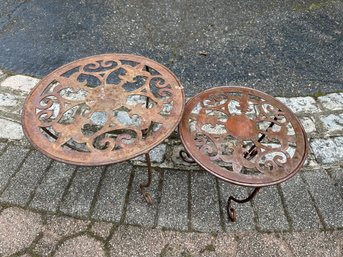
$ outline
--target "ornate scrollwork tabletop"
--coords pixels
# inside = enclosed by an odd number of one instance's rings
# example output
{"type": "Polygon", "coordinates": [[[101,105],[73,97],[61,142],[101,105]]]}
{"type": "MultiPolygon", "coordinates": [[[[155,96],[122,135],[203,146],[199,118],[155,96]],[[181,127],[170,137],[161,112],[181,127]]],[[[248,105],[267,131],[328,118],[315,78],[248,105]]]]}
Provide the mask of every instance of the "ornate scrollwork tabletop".
{"type": "Polygon", "coordinates": [[[81,59],[62,66],[43,78],[28,96],[24,105],[22,120],[25,135],[35,147],[53,159],[73,164],[89,166],[116,163],[129,159],[147,152],[168,137],[176,127],[181,118],[184,106],[184,96],[183,89],[175,75],[165,67],[152,60],[138,56],[123,54],[104,54],[81,59]]]}
{"type": "Polygon", "coordinates": [[[297,118],[286,106],[276,99],[262,92],[247,87],[217,87],[205,91],[195,96],[188,101],[179,128],[182,141],[188,153],[205,169],[216,176],[226,181],[239,185],[259,187],[281,183],[295,174],[302,166],[307,155],[307,139],[303,127],[297,118]]]}

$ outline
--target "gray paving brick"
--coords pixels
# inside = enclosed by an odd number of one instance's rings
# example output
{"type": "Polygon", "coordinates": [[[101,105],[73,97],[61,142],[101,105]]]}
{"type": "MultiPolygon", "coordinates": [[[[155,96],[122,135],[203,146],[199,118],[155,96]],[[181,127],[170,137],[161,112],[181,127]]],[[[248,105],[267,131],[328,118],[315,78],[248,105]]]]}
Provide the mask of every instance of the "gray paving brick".
{"type": "Polygon", "coordinates": [[[300,117],[301,124],[302,124],[304,128],[306,133],[309,134],[313,132],[316,132],[317,131],[314,120],[315,120],[314,117],[302,117],[301,119],[300,117]]]}
{"type": "Polygon", "coordinates": [[[45,220],[41,235],[33,246],[32,250],[33,256],[51,256],[53,251],[55,251],[58,243],[62,240],[66,238],[76,234],[85,232],[90,224],[90,221],[77,219],[72,218],[60,215],[59,216],[51,215],[45,215],[44,220],[45,220]]]}
{"type": "Polygon", "coordinates": [[[2,194],[1,199],[3,201],[15,204],[22,206],[25,206],[34,190],[35,190],[44,173],[51,161],[52,160],[43,155],[37,151],[32,151],[19,171],[15,175],[11,180],[9,185],[2,194]]]}
{"type": "Polygon", "coordinates": [[[270,234],[260,233],[250,233],[241,237],[243,238],[239,240],[238,245],[236,249],[235,257],[272,257],[270,256],[294,257],[294,256],[285,242],[276,235],[274,233],[270,234]]]}
{"type": "Polygon", "coordinates": [[[162,196],[159,210],[158,225],[164,227],[173,229],[184,230],[188,230],[188,172],[184,171],[166,170],[164,174],[163,187],[162,192],[162,196]]]}
{"type": "Polygon", "coordinates": [[[341,168],[342,169],[338,169],[330,172],[332,177],[333,177],[336,188],[337,187],[341,194],[342,199],[343,197],[343,169],[341,168]]]}
{"type": "Polygon", "coordinates": [[[57,250],[55,255],[53,255],[57,257],[74,256],[89,256],[104,257],[106,256],[104,251],[102,242],[99,241],[94,238],[87,235],[83,235],[69,239],[66,240],[57,250]]]}
{"type": "Polygon", "coordinates": [[[342,257],[342,242],[343,238],[339,231],[307,231],[305,232],[300,232],[286,233],[280,236],[286,243],[291,250],[294,255],[293,256],[301,257],[305,257],[309,256],[312,257],[316,256],[325,257],[342,257]]]}
{"type": "Polygon", "coordinates": [[[28,150],[17,146],[9,146],[5,152],[0,156],[0,193],[4,190],[6,185],[11,177],[16,172],[19,167],[20,164],[23,160],[28,152],[28,150]]]}
{"type": "Polygon", "coordinates": [[[341,114],[332,114],[328,115],[320,116],[320,120],[325,130],[330,133],[335,133],[333,132],[342,133],[343,131],[343,113],[341,114]]]}
{"type": "Polygon", "coordinates": [[[284,196],[285,202],[287,206],[287,210],[292,221],[292,225],[294,230],[314,229],[322,228],[320,220],[311,197],[306,189],[306,186],[299,174],[288,181],[281,184],[282,191],[284,196]]]}
{"type": "Polygon", "coordinates": [[[279,100],[287,106],[295,113],[297,114],[302,113],[315,113],[319,111],[319,108],[318,108],[314,99],[315,98],[309,97],[294,97],[290,98],[278,97],[277,99],[279,100]]]}
{"type": "Polygon", "coordinates": [[[99,236],[106,240],[109,235],[110,235],[113,225],[112,223],[104,222],[96,222],[92,225],[91,230],[91,232],[98,236],[99,236]]]}
{"type": "Polygon", "coordinates": [[[114,233],[112,237],[109,242],[110,257],[126,257],[130,256],[141,257],[146,257],[169,256],[161,253],[166,241],[164,236],[159,229],[148,229],[140,227],[132,226],[120,226],[114,233]]]}
{"type": "Polygon", "coordinates": [[[101,186],[99,195],[94,209],[93,218],[107,221],[118,222],[120,221],[125,201],[125,197],[128,190],[128,185],[132,168],[132,166],[127,163],[123,163],[117,164],[111,166],[107,169],[101,186]]]}
{"type": "Polygon", "coordinates": [[[15,90],[19,90],[23,91],[27,93],[39,82],[39,79],[28,76],[22,75],[16,75],[6,78],[2,83],[1,81],[1,86],[3,87],[7,87],[15,90]]]}
{"type": "Polygon", "coordinates": [[[41,183],[38,187],[35,195],[31,203],[30,202],[31,207],[36,208],[41,210],[52,211],[56,211],[61,200],[64,192],[75,169],[75,166],[65,164],[58,162],[54,162],[51,167],[46,174],[41,183]]]}
{"type": "Polygon", "coordinates": [[[156,172],[153,172],[152,182],[150,187],[146,191],[150,193],[153,199],[153,204],[151,205],[147,204],[142,195],[139,191],[139,184],[147,181],[147,172],[145,167],[139,167],[135,172],[135,174],[127,208],[126,217],[125,221],[130,224],[134,224],[152,227],[155,225],[155,219],[157,214],[158,204],[158,188],[160,175],[156,172]]]}
{"type": "Polygon", "coordinates": [[[274,231],[287,230],[289,229],[289,225],[286,217],[284,211],[282,204],[281,199],[276,186],[272,186],[270,187],[266,187],[261,189],[254,199],[254,207],[257,213],[258,217],[258,226],[261,230],[266,231],[274,231]]]}
{"type": "Polygon", "coordinates": [[[64,199],[61,205],[60,210],[64,213],[71,215],[75,215],[81,217],[88,217],[92,201],[97,187],[102,173],[103,169],[102,167],[83,167],[78,169],[70,187],[67,194],[64,199]]]}
{"type": "Polygon", "coordinates": [[[216,184],[216,180],[214,176],[204,172],[193,172],[191,179],[191,214],[192,228],[198,231],[202,231],[211,232],[221,231],[220,211],[218,195],[216,184]]]}
{"type": "Polygon", "coordinates": [[[309,189],[323,218],[326,225],[330,228],[343,228],[343,201],[338,190],[334,185],[334,183],[328,175],[328,174],[322,171],[313,171],[311,172],[306,172],[302,174],[306,181],[309,189]]]}
{"type": "Polygon", "coordinates": [[[245,199],[249,194],[252,190],[245,187],[235,185],[221,181],[220,180],[219,184],[221,195],[221,199],[222,205],[221,207],[224,214],[225,225],[225,229],[228,231],[244,230],[248,231],[256,229],[255,228],[254,215],[254,211],[252,207],[250,202],[242,204],[237,203],[232,201],[231,206],[233,208],[236,210],[237,219],[234,223],[228,220],[227,210],[226,205],[227,207],[227,201],[229,196],[232,196],[238,199],[245,199]]]}
{"type": "Polygon", "coordinates": [[[0,109],[6,111],[6,108],[12,108],[19,104],[18,103],[19,101],[18,96],[8,93],[0,93],[0,109]]]}
{"type": "Polygon", "coordinates": [[[41,218],[39,214],[35,213],[15,207],[11,207],[6,209],[1,213],[0,218],[0,255],[4,257],[5,256],[19,256],[15,254],[15,253],[23,250],[31,245],[33,241],[41,231],[43,227],[41,218]]]}
{"type": "Polygon", "coordinates": [[[334,110],[343,110],[343,93],[335,93],[324,96],[318,98],[318,99],[322,104],[324,107],[325,108],[331,111],[334,110]]]}
{"type": "Polygon", "coordinates": [[[22,127],[19,123],[9,120],[0,118],[0,138],[8,139],[13,140],[19,140],[23,138],[24,137],[24,133],[23,132],[22,127]]]}
{"type": "Polygon", "coordinates": [[[343,137],[335,137],[333,138],[329,138],[313,139],[310,143],[312,149],[315,155],[316,159],[319,163],[330,164],[337,163],[341,163],[343,160],[343,137]]]}

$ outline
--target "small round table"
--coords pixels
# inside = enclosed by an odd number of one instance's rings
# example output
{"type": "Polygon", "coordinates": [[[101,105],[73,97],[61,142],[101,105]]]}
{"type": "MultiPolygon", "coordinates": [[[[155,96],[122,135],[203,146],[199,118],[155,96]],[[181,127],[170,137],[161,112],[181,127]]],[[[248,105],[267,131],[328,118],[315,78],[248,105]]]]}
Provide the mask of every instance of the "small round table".
{"type": "Polygon", "coordinates": [[[149,151],[160,143],[172,133],[181,119],[184,106],[184,94],[183,89],[178,80],[172,72],[162,65],[152,60],[139,56],[124,54],[105,54],[85,58],[67,64],[57,69],[42,79],[38,85],[31,91],[24,104],[22,120],[25,135],[34,147],[46,155],[56,160],[67,163],[84,166],[108,165],[120,162],[145,154],[148,168],[148,182],[140,184],[140,189],[148,203],[152,202],[150,195],[144,191],[144,187],[149,187],[151,182],[151,164],[149,151]]]}
{"type": "Polygon", "coordinates": [[[267,94],[247,87],[216,87],[200,93],[189,100],[186,105],[183,117],[179,125],[180,137],[187,152],[180,152],[185,161],[190,161],[190,157],[206,170],[224,181],[243,186],[254,187],[256,188],[248,198],[240,200],[230,196],[227,203],[228,218],[232,221],[236,220],[236,212],[231,206],[231,201],[242,203],[249,201],[253,198],[261,187],[278,184],[294,176],[302,166],[306,158],[308,145],[306,135],[301,124],[295,115],[281,102],[267,94]]]}

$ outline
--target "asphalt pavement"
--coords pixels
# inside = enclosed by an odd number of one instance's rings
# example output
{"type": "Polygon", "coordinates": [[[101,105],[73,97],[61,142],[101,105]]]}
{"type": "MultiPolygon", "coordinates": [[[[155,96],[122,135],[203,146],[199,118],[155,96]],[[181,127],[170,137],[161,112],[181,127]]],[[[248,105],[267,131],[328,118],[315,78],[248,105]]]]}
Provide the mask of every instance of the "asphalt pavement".
{"type": "Polygon", "coordinates": [[[61,65],[82,57],[109,52],[134,53],[148,57],[164,64],[174,72],[184,86],[186,94],[190,96],[207,88],[227,84],[241,84],[259,89],[276,96],[285,96],[314,95],[342,91],[343,69],[343,4],[342,0],[330,1],[308,0],[302,1],[288,0],[208,1],[203,0],[173,1],[105,1],[19,0],[3,0],[1,4],[0,17],[0,68],[10,72],[42,77],[61,65]]]}

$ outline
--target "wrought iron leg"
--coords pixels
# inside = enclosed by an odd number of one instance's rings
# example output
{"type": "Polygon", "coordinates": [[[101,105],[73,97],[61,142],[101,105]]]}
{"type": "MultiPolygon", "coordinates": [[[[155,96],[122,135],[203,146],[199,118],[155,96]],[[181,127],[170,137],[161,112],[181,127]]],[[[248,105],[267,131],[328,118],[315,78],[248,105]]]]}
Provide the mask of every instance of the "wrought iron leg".
{"type": "MultiPolygon", "coordinates": [[[[255,148],[256,148],[256,147],[255,143],[244,155],[244,158],[248,159],[249,160],[250,160],[258,153],[255,148]]],[[[258,142],[260,142],[265,138],[266,134],[262,133],[262,134],[258,140],[258,142]]],[[[273,122],[272,122],[268,125],[270,126],[266,129],[273,127],[275,123],[273,122]]],[[[277,121],[277,117],[274,117],[274,121],[277,121]]],[[[281,111],[280,108],[279,111],[281,111]]]]}
{"type": "Polygon", "coordinates": [[[148,180],[147,182],[140,184],[140,191],[144,197],[146,201],[148,204],[152,204],[153,202],[153,200],[150,194],[151,193],[146,192],[145,189],[146,188],[150,187],[152,179],[152,173],[151,162],[149,153],[146,153],[145,156],[146,162],[147,164],[148,180]]]}
{"type": "Polygon", "coordinates": [[[184,150],[180,150],[179,154],[181,159],[184,161],[188,163],[195,163],[194,159],[189,155],[189,153],[184,150]]]}
{"type": "Polygon", "coordinates": [[[251,201],[249,200],[253,199],[260,189],[260,187],[256,187],[252,193],[245,199],[240,200],[235,198],[232,196],[229,197],[227,203],[227,209],[228,217],[229,221],[233,221],[232,222],[236,221],[237,216],[236,214],[236,210],[233,208],[231,208],[231,201],[234,201],[241,204],[241,203],[245,203],[251,201]]]}

